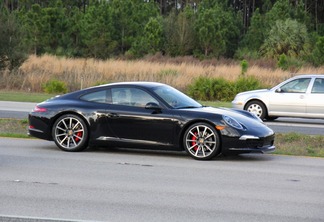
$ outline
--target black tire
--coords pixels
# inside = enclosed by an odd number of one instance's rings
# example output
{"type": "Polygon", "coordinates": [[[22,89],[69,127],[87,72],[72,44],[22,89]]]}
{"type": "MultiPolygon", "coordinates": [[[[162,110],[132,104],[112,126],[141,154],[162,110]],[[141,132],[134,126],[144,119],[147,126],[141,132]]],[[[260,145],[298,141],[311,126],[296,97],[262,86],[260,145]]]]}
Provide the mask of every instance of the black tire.
{"type": "Polygon", "coordinates": [[[277,119],[279,117],[273,116],[266,116],[265,119],[269,121],[272,121],[277,119]]]}
{"type": "Polygon", "coordinates": [[[197,160],[207,160],[211,159],[220,153],[220,141],[218,133],[215,128],[210,125],[206,123],[201,122],[192,125],[187,129],[184,135],[183,140],[183,144],[186,151],[191,157],[197,160]]]}
{"type": "Polygon", "coordinates": [[[245,110],[252,113],[256,114],[259,118],[263,120],[264,119],[267,117],[267,110],[265,106],[262,102],[258,101],[254,100],[256,101],[252,101],[248,102],[246,106],[245,105],[245,110]]]}
{"type": "Polygon", "coordinates": [[[83,119],[76,115],[68,114],[62,116],[56,120],[53,126],[52,131],[53,140],[60,149],[64,151],[68,151],[72,152],[81,151],[87,148],[88,144],[88,130],[87,126],[83,120],[83,119]]]}

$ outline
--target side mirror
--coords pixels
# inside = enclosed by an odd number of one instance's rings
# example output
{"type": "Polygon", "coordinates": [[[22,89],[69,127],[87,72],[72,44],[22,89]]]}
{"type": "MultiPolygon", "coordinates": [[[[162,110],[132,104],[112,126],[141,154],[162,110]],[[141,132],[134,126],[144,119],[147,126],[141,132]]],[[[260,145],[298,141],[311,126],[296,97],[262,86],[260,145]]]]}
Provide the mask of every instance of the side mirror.
{"type": "Polygon", "coordinates": [[[283,92],[281,88],[279,88],[274,91],[277,93],[282,93],[283,92]]]}
{"type": "Polygon", "coordinates": [[[160,111],[161,109],[161,108],[158,104],[153,102],[150,102],[145,105],[145,109],[155,110],[156,111],[160,111]]]}

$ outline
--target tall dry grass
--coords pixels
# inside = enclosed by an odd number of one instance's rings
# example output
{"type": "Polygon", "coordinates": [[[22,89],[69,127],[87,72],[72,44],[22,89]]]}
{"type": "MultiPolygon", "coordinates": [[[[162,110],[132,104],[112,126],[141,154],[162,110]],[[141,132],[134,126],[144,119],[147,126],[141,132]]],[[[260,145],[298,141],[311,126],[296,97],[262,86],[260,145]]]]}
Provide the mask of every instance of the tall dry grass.
{"type": "MultiPolygon", "coordinates": [[[[48,55],[44,55],[40,57],[31,56],[23,63],[19,70],[14,76],[7,74],[2,76],[2,87],[12,88],[37,92],[42,91],[42,85],[48,81],[53,79],[63,81],[67,84],[69,90],[71,91],[108,82],[131,81],[155,81],[169,84],[181,90],[185,90],[188,85],[192,83],[194,79],[200,76],[213,77],[213,78],[222,77],[228,80],[233,81],[237,79],[242,71],[239,62],[236,64],[213,64],[186,62],[179,63],[165,62],[155,62],[144,60],[128,61],[111,59],[106,61],[90,59],[62,58],[48,55]]],[[[265,85],[272,86],[293,75],[287,71],[283,71],[279,69],[266,68],[255,65],[249,67],[246,75],[250,76],[254,76],[258,79],[265,85]]],[[[305,67],[297,73],[324,73],[324,67],[316,68],[305,67]]]]}

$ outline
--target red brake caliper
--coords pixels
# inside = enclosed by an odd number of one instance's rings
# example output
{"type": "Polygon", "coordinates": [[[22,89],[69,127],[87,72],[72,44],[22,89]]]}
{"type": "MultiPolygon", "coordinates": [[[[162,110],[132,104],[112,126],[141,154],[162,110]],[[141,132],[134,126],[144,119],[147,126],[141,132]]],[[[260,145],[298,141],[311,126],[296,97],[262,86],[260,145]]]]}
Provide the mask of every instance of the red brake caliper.
{"type": "Polygon", "coordinates": [[[82,138],[82,132],[78,132],[76,134],[77,137],[75,137],[75,141],[78,142],[80,140],[80,138],[82,138]],[[79,137],[80,137],[80,138],[79,137]]]}
{"type": "MultiPolygon", "coordinates": [[[[194,141],[193,140],[191,145],[196,147],[193,148],[195,149],[193,150],[197,151],[198,147],[196,142],[194,141]]],[[[190,139],[195,140],[197,139],[197,135],[198,135],[196,131],[193,136],[192,134],[192,138],[190,139]]]]}

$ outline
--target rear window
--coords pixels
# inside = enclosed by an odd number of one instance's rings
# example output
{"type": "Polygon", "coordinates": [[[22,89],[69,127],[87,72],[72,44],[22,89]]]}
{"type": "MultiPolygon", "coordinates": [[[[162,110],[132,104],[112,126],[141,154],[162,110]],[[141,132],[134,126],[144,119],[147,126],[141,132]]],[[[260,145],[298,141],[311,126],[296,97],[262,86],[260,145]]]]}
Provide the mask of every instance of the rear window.
{"type": "Polygon", "coordinates": [[[102,90],[100,91],[92,92],[84,95],[79,98],[86,101],[101,103],[111,103],[111,97],[109,92],[111,91],[109,90],[102,90]]]}

